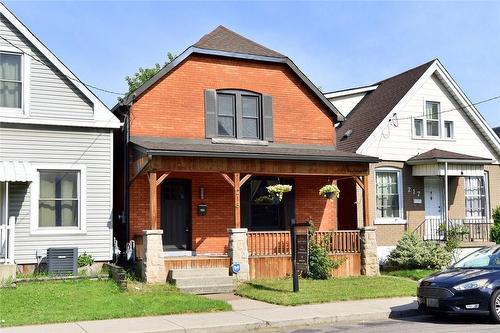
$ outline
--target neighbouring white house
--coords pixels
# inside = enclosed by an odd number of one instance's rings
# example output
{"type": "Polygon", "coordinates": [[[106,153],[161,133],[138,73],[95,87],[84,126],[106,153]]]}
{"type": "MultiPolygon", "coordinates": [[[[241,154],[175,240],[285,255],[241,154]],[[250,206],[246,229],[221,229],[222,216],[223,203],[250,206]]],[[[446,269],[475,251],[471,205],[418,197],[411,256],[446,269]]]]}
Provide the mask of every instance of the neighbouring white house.
{"type": "MultiPolygon", "coordinates": [[[[500,140],[482,116],[441,63],[437,59],[372,85],[328,93],[326,97],[342,112],[346,119],[337,129],[337,146],[340,150],[377,157],[383,161],[371,165],[370,176],[370,214],[376,227],[379,260],[383,260],[405,231],[416,231],[425,240],[443,240],[447,228],[458,226],[464,231],[464,246],[477,247],[489,241],[492,209],[500,204],[500,140]]],[[[338,183],[348,198],[339,199],[339,210],[343,209],[342,200],[360,201],[356,184],[348,179],[338,183]]],[[[345,216],[359,215],[355,208],[344,212],[345,216]]]]}
{"type": "Polygon", "coordinates": [[[112,231],[113,129],[120,127],[120,122],[108,109],[37,37],[4,6],[0,3],[0,268],[10,266],[25,271],[34,269],[45,259],[48,248],[77,248],[79,254],[88,253],[97,261],[109,261],[112,257],[112,231]]]}

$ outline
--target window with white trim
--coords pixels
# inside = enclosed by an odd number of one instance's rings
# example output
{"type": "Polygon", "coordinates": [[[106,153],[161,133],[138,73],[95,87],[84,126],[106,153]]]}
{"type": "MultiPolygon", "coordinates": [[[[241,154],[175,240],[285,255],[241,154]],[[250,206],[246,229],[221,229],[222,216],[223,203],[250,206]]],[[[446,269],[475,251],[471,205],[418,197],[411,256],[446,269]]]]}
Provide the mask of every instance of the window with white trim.
{"type": "Polygon", "coordinates": [[[453,121],[445,121],[444,124],[444,134],[445,138],[449,139],[453,139],[454,137],[454,125],[453,121]]]}
{"type": "Polygon", "coordinates": [[[79,226],[80,212],[80,171],[76,170],[39,170],[38,228],[45,228],[68,227],[76,228],[79,226]]]}
{"type": "Polygon", "coordinates": [[[465,185],[464,183],[465,201],[466,217],[477,218],[481,218],[486,217],[486,211],[487,213],[486,205],[486,189],[485,184],[484,177],[480,176],[473,177],[464,177],[465,185]]]}
{"type": "Polygon", "coordinates": [[[381,168],[376,170],[375,169],[376,192],[376,215],[377,219],[403,219],[403,211],[402,177],[401,170],[390,168],[381,168]]]}
{"type": "Polygon", "coordinates": [[[426,136],[436,137],[440,136],[439,116],[440,110],[440,103],[438,102],[426,101],[425,111],[426,131],[426,136]]]}
{"type": "Polygon", "coordinates": [[[7,108],[22,108],[23,92],[23,80],[22,55],[20,54],[4,52],[0,52],[0,107],[7,108]]]}

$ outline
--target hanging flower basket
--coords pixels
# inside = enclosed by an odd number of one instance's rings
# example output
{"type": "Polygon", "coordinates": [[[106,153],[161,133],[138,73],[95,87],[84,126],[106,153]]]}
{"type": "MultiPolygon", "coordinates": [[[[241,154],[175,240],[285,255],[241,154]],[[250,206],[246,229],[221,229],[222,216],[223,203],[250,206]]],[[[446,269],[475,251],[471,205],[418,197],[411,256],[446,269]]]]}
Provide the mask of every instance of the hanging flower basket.
{"type": "Polygon", "coordinates": [[[283,193],[286,193],[291,191],[292,190],[292,186],[291,185],[283,184],[275,184],[277,185],[273,185],[269,186],[266,188],[268,192],[269,193],[275,197],[280,201],[281,201],[283,197],[283,193]]]}
{"type": "Polygon", "coordinates": [[[319,194],[323,197],[327,199],[332,200],[335,198],[339,198],[340,192],[339,188],[336,185],[328,184],[324,186],[319,190],[319,194]]]}

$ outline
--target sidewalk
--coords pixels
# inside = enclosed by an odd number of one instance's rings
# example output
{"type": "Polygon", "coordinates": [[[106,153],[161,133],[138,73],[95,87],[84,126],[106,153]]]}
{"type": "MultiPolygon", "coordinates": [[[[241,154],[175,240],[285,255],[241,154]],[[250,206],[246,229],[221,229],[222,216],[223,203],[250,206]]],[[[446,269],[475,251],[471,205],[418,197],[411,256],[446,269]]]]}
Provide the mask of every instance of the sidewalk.
{"type": "Polygon", "coordinates": [[[146,317],[79,322],[47,325],[0,328],[0,333],[146,333],[208,332],[236,332],[247,331],[265,328],[274,328],[292,326],[333,323],[347,321],[381,320],[391,317],[400,317],[416,315],[416,303],[414,298],[410,297],[338,302],[288,307],[275,305],[247,299],[232,295],[214,295],[209,297],[226,300],[233,305],[233,311],[223,312],[146,317]]]}

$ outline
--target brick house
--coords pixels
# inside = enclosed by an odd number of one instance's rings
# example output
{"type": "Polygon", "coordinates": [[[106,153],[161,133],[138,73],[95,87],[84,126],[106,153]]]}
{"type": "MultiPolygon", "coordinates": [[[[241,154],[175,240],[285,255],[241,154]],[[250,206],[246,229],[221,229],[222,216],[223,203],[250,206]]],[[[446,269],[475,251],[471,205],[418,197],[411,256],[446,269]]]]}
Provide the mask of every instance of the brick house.
{"type": "MultiPolygon", "coordinates": [[[[243,261],[250,260],[250,277],[272,276],[256,270],[251,258],[258,257],[270,269],[274,264],[265,258],[281,254],[289,255],[289,229],[291,220],[303,221],[312,220],[319,232],[334,233],[339,229],[337,200],[327,200],[319,195],[319,188],[348,177],[366,188],[369,163],[379,161],[372,157],[337,151],[335,125],[344,119],[338,111],[288,57],[258,44],[220,26],[203,37],[112,110],[126,123],[125,129],[116,135],[115,163],[124,167],[115,172],[117,185],[115,211],[122,212],[115,220],[117,237],[121,244],[134,239],[141,255],[148,257],[141,249],[144,230],[162,230],[161,242],[167,270],[172,267],[211,267],[215,265],[227,265],[234,260],[230,236],[236,231],[242,234],[251,257],[243,255],[243,261]],[[292,185],[292,191],[285,194],[283,200],[270,199],[265,187],[279,183],[292,185]]],[[[360,274],[359,232],[357,222],[349,222],[353,230],[331,234],[339,239],[332,246],[332,254],[354,253],[357,257],[345,267],[345,274],[360,274]]],[[[289,259],[285,258],[276,274],[287,275],[289,259]]],[[[368,226],[370,219],[366,215],[359,227],[368,226]]]]}
{"type": "MultiPolygon", "coordinates": [[[[379,157],[381,161],[371,165],[370,180],[370,215],[376,228],[379,257],[383,260],[405,231],[415,231],[425,240],[444,240],[446,228],[459,227],[465,232],[463,246],[469,247],[462,254],[487,244],[490,234],[492,209],[500,204],[500,192],[497,185],[500,180],[500,140],[476,107],[468,98],[439,60],[436,59],[369,86],[355,88],[324,94],[342,112],[346,119],[337,129],[337,145],[340,150],[379,157]]],[[[356,199],[356,184],[350,180],[343,180],[341,186],[345,193],[353,193],[356,199]]],[[[349,216],[356,216],[356,211],[347,207],[342,211],[349,216]]]]}

